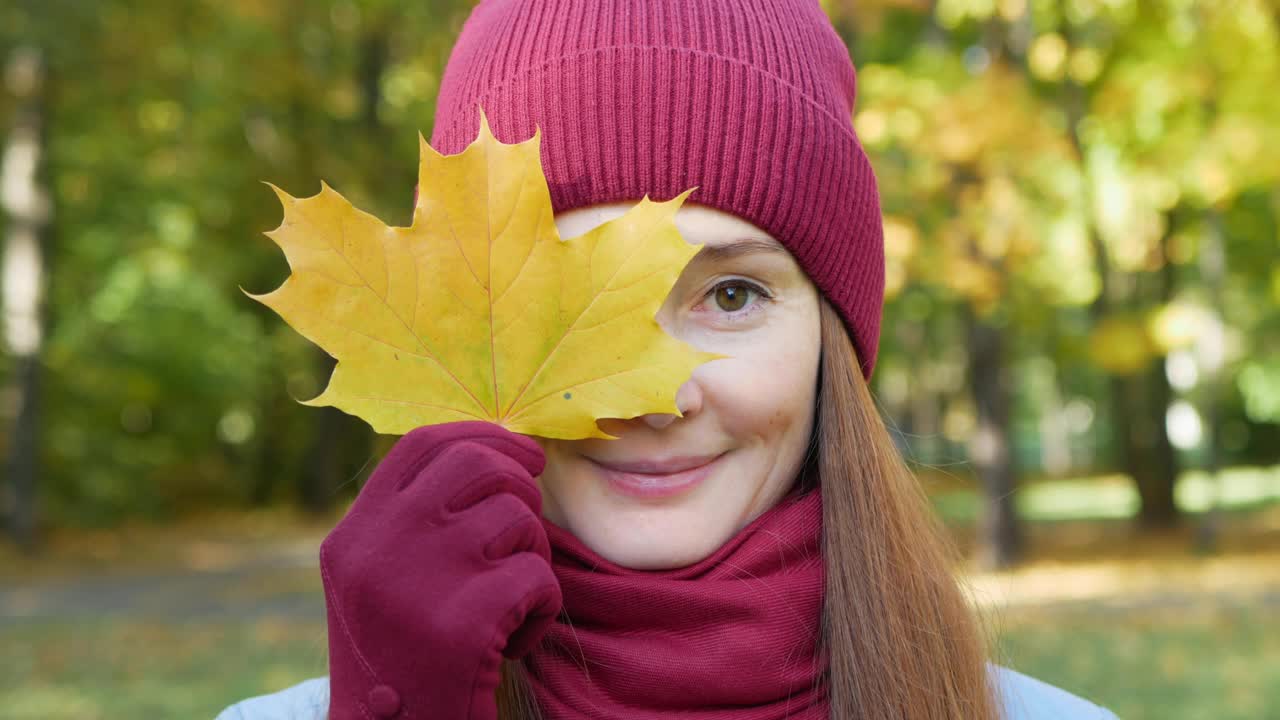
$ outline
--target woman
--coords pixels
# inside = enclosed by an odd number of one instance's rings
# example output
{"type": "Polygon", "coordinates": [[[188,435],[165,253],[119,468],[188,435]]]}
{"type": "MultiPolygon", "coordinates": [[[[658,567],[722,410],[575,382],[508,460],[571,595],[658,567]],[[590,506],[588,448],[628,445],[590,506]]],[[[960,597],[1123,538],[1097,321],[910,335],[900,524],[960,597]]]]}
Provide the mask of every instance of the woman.
{"type": "Polygon", "coordinates": [[[984,719],[1115,718],[1092,703],[989,662],[978,625],[952,574],[953,555],[878,415],[867,385],[875,364],[883,295],[883,241],[874,175],[851,127],[855,75],[846,50],[815,0],[486,0],[465,23],[442,80],[432,145],[443,154],[460,152],[475,136],[480,105],[499,139],[515,143],[542,129],[542,157],[560,235],[571,238],[619,215],[642,195],[664,200],[697,186],[675,220],[686,240],[704,245],[674,286],[657,319],[670,334],[727,357],[700,366],[676,394],[680,414],[599,421],[616,440],[549,441],[525,438],[481,422],[423,427],[399,439],[320,550],[329,624],[330,676],[234,705],[219,720],[274,718],[751,718],[984,719]]]}

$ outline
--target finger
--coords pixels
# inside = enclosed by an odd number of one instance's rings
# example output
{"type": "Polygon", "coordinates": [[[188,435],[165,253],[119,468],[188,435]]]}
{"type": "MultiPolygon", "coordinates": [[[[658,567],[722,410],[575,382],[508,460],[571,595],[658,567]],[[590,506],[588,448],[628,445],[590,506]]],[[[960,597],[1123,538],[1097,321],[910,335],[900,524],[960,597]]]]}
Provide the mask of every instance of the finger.
{"type": "Polygon", "coordinates": [[[414,482],[425,485],[439,485],[442,499],[447,503],[452,500],[459,490],[491,477],[496,480],[506,476],[524,474],[524,470],[518,462],[487,446],[468,440],[456,440],[442,450],[419,474],[414,482]]]}
{"type": "Polygon", "coordinates": [[[525,467],[515,460],[489,447],[470,440],[454,442],[442,451],[412,482],[414,494],[436,498],[450,512],[459,512],[495,494],[508,493],[515,495],[536,513],[541,512],[541,495],[525,467]]]}
{"type": "Polygon", "coordinates": [[[440,618],[459,618],[465,625],[487,632],[491,629],[496,651],[508,647],[512,636],[520,632],[515,649],[525,649],[532,645],[560,611],[562,600],[560,585],[549,563],[534,553],[517,553],[483,571],[462,576],[451,592],[441,596],[433,608],[440,618]],[[531,629],[523,629],[527,622],[531,629]]]}
{"type": "Polygon", "coordinates": [[[445,447],[463,440],[477,440],[499,451],[510,455],[526,467],[538,461],[542,454],[541,448],[530,438],[513,433],[493,423],[485,421],[461,421],[417,427],[401,437],[387,454],[382,462],[397,465],[412,465],[419,468],[445,447]]]}
{"type": "Polygon", "coordinates": [[[509,558],[478,581],[476,589],[485,594],[476,596],[492,598],[502,604],[494,608],[501,613],[493,616],[497,622],[499,648],[504,656],[515,659],[527,654],[541,639],[560,613],[563,601],[560,586],[549,564],[535,554],[521,553],[509,558]]]}
{"type": "MultiPolygon", "coordinates": [[[[501,492],[484,499],[454,516],[453,522],[465,527],[477,548],[484,547],[486,556],[496,560],[504,556],[497,554],[489,556],[488,545],[507,532],[525,532],[532,533],[536,524],[537,529],[542,529],[541,522],[525,503],[510,493],[501,492]],[[530,523],[516,530],[509,530],[513,525],[522,522],[530,523]]],[[[522,539],[529,549],[533,549],[537,546],[532,538],[526,537],[522,539]]],[[[514,547],[521,538],[507,540],[514,547]]],[[[502,543],[498,543],[499,549],[502,543]]]]}
{"type": "Polygon", "coordinates": [[[468,427],[459,429],[459,438],[479,443],[498,451],[520,463],[528,475],[536,477],[541,474],[545,466],[545,454],[541,447],[532,438],[512,432],[493,423],[481,422],[467,422],[468,427]]]}
{"type": "Polygon", "coordinates": [[[545,530],[540,519],[531,513],[519,513],[502,529],[485,545],[484,556],[491,561],[500,561],[517,553],[531,551],[550,563],[550,544],[545,530]]]}
{"type": "Polygon", "coordinates": [[[516,659],[524,656],[539,642],[556,619],[562,608],[562,596],[561,589],[549,564],[537,555],[526,553],[520,553],[507,559],[501,567],[517,579],[515,589],[520,599],[508,620],[511,629],[502,652],[505,657],[516,659]]]}
{"type": "Polygon", "coordinates": [[[491,425],[491,423],[467,421],[418,427],[401,437],[382,459],[360,491],[363,497],[390,494],[403,489],[440,451],[459,438],[483,432],[482,428],[472,427],[491,425]]]}

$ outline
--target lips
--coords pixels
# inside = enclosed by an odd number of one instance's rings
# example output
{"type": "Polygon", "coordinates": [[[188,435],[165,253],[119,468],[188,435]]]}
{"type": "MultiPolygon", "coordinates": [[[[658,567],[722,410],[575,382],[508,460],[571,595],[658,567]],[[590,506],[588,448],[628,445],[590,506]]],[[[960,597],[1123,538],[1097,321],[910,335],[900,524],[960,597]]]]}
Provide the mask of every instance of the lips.
{"type": "Polygon", "coordinates": [[[587,458],[615,491],[631,497],[649,499],[670,497],[684,493],[701,483],[715,470],[724,454],[705,456],[680,456],[662,459],[653,459],[633,461],[603,461],[587,458]]]}

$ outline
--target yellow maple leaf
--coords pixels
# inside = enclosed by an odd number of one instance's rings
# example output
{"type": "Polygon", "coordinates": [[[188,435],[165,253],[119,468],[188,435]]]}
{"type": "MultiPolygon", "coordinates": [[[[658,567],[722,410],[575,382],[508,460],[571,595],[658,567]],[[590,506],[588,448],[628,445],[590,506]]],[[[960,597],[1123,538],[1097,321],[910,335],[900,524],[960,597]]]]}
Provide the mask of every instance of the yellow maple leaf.
{"type": "Polygon", "coordinates": [[[654,317],[679,274],[699,248],[682,239],[672,219],[692,189],[667,202],[640,201],[622,216],[572,240],[560,239],[539,157],[540,129],[528,141],[508,145],[495,140],[482,111],[478,139],[457,155],[441,156],[420,136],[419,197],[410,227],[391,227],[355,207],[325,183],[315,197],[295,198],[272,185],[285,208],[281,226],[266,234],[282,248],[293,272],[276,291],[250,296],[272,308],[294,328],[338,360],[327,389],[304,405],[333,406],[365,419],[379,433],[402,434],[418,426],[460,420],[488,420],[520,433],[550,438],[610,437],[595,425],[598,418],[629,418],[648,413],[676,413],[675,392],[698,364],[723,356],[698,351],[663,331],[654,317]]]}

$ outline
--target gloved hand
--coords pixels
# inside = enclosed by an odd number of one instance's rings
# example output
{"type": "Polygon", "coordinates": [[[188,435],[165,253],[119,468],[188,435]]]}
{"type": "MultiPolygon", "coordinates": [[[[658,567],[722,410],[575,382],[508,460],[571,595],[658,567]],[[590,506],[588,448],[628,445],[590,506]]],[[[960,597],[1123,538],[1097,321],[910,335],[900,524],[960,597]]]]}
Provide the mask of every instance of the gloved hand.
{"type": "Polygon", "coordinates": [[[350,510],[320,545],[320,564],[327,607],[330,669],[330,720],[369,720],[375,718],[494,720],[501,656],[521,658],[540,638],[561,609],[561,591],[551,567],[549,541],[540,520],[541,496],[533,480],[546,463],[541,449],[534,441],[487,422],[461,422],[417,428],[400,439],[377,467],[350,510]]]}

